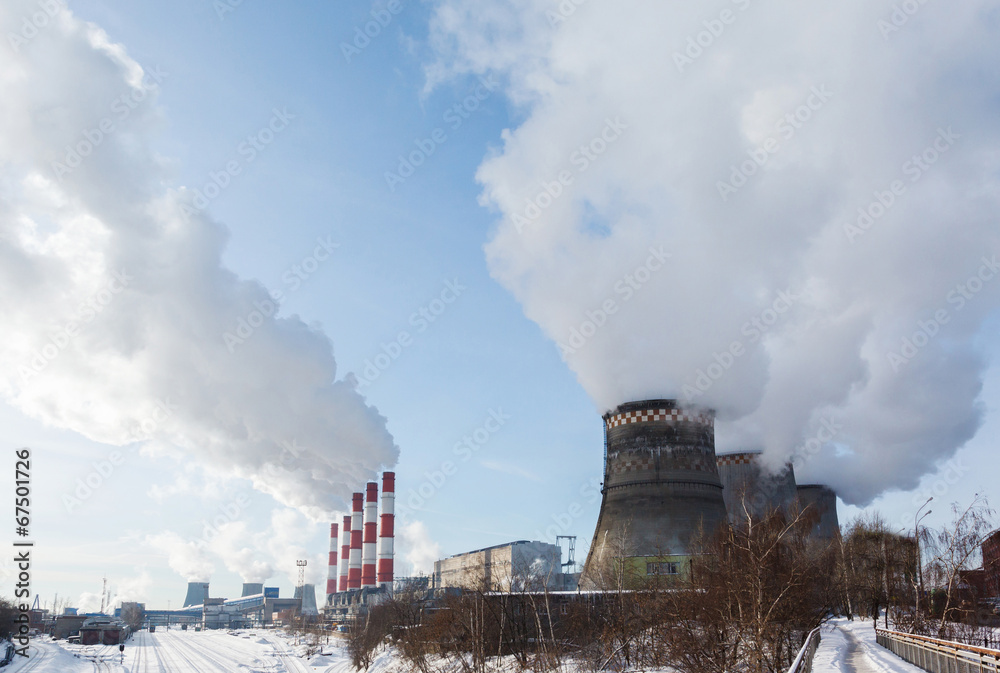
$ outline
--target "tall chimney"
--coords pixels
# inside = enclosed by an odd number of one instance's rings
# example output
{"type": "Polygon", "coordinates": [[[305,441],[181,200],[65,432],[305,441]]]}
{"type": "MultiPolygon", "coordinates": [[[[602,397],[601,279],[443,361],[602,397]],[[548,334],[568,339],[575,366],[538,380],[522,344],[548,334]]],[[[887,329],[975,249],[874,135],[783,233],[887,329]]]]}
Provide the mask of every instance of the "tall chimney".
{"type": "Polygon", "coordinates": [[[348,589],[348,576],[349,558],[351,542],[351,516],[348,515],[343,517],[341,539],[340,577],[339,582],[339,591],[343,592],[348,589]]]}
{"type": "Polygon", "coordinates": [[[393,582],[394,536],[394,472],[383,472],[382,501],[382,512],[380,520],[380,530],[377,581],[380,586],[391,586],[393,582]]]}
{"type": "Polygon", "coordinates": [[[362,534],[364,493],[353,493],[353,506],[351,526],[351,536],[348,581],[348,589],[357,589],[361,587],[362,562],[362,534]]]}
{"type": "Polygon", "coordinates": [[[331,526],[329,555],[328,568],[328,575],[326,591],[327,595],[332,594],[337,592],[338,560],[338,552],[337,548],[338,542],[338,524],[334,523],[331,526]]]}
{"type": "Polygon", "coordinates": [[[648,400],[623,404],[605,415],[605,474],[598,522],[581,579],[581,588],[604,588],[613,584],[616,570],[624,568],[645,576],[652,566],[657,573],[661,563],[674,561],[689,566],[692,542],[700,532],[708,537],[728,519],[715,454],[714,412],[706,409],[682,408],[679,400],[648,400]]]}
{"type": "Polygon", "coordinates": [[[376,482],[368,482],[366,489],[366,500],[364,514],[364,531],[362,561],[362,572],[361,587],[376,587],[376,551],[378,507],[378,486],[376,482]]]}

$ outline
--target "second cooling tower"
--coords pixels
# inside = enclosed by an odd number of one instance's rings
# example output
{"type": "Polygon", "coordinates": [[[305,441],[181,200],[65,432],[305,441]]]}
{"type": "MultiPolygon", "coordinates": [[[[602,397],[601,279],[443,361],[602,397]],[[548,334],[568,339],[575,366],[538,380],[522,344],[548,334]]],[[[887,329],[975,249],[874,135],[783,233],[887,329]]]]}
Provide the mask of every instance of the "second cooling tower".
{"type": "Polygon", "coordinates": [[[601,511],[584,570],[584,579],[596,580],[596,575],[620,558],[651,557],[686,555],[693,537],[702,531],[707,537],[728,518],[716,461],[713,410],[681,408],[676,400],[650,400],[623,404],[604,416],[606,444],[605,473],[601,511]]]}

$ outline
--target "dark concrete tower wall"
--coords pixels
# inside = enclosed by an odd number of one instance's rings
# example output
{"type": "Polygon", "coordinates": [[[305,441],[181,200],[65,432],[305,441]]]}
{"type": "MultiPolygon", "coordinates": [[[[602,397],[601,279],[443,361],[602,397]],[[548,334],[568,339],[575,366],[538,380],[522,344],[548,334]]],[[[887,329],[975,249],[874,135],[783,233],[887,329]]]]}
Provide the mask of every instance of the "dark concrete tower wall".
{"type": "Polygon", "coordinates": [[[797,487],[793,467],[789,463],[782,471],[775,473],[770,471],[762,464],[761,451],[755,450],[718,455],[717,462],[720,478],[724,488],[724,498],[731,522],[744,521],[748,510],[751,515],[760,516],[773,509],[782,509],[788,513],[796,501],[797,487]]]}
{"type": "Polygon", "coordinates": [[[706,409],[682,408],[676,400],[650,400],[623,404],[604,416],[606,443],[605,477],[601,510],[584,571],[584,580],[617,557],[686,555],[694,534],[702,531],[709,536],[727,517],[716,460],[714,436],[714,412],[706,409]]]}
{"type": "Polygon", "coordinates": [[[839,519],[837,508],[837,494],[827,486],[819,485],[800,485],[797,489],[799,506],[804,510],[810,510],[815,513],[817,520],[813,530],[813,535],[821,539],[835,539],[840,532],[839,519]]]}

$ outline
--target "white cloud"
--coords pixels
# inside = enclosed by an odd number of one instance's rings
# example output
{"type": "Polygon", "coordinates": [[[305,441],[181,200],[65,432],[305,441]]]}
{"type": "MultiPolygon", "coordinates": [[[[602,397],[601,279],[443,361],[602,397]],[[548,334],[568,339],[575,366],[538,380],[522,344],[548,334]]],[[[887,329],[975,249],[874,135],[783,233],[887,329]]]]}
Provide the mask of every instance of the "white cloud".
{"type": "MultiPolygon", "coordinates": [[[[342,508],[352,490],[395,462],[398,454],[383,417],[347,382],[339,381],[331,344],[326,336],[296,317],[276,317],[268,291],[257,282],[241,279],[220,265],[227,229],[193,206],[190,190],[164,188],[168,177],[151,147],[156,129],[166,123],[156,103],[157,81],[169,83],[169,73],[143,68],[100,30],[63,9],[25,43],[0,49],[0,267],[0,395],[15,408],[36,419],[112,445],[146,440],[157,453],[181,452],[213,473],[249,479],[256,488],[320,521],[342,508]],[[231,349],[223,337],[245,319],[258,325],[247,341],[231,349]]],[[[34,0],[12,0],[0,6],[0,35],[21,34],[24,19],[39,11],[34,0]]]]}
{"type": "Polygon", "coordinates": [[[719,448],[759,445],[778,463],[814,434],[823,419],[834,419],[850,452],[826,451],[799,469],[800,478],[827,481],[851,503],[866,502],[887,488],[913,488],[924,473],[971,438],[980,426],[980,383],[986,364],[976,341],[986,316],[998,306],[1000,279],[989,282],[959,310],[948,294],[979,271],[982,257],[1000,253],[997,70],[1000,47],[990,3],[928,4],[899,31],[884,38],[877,22],[892,13],[891,1],[851,0],[821,7],[797,2],[665,3],[649,0],[581,4],[570,14],[553,18],[554,2],[439,0],[431,25],[439,60],[427,70],[430,85],[457,74],[498,74],[525,119],[478,168],[483,203],[499,210],[499,223],[485,249],[491,271],[554,342],[568,345],[566,360],[601,412],[627,400],[690,395],[693,402],[719,409],[719,448]],[[949,323],[903,366],[888,357],[942,309],[949,323]],[[893,203],[861,237],[844,230],[880,197],[893,203]],[[661,268],[639,272],[651,248],[672,254],[661,268]],[[700,35],[724,8],[733,13],[720,35],[700,35]],[[682,61],[690,37],[704,45],[689,64],[682,61]],[[613,141],[601,137],[610,119],[625,127],[613,141]],[[745,184],[726,190],[724,184],[745,166],[745,184]],[[896,198],[883,196],[897,179],[906,190],[896,198]],[[769,141],[764,167],[751,159],[769,141]],[[772,311],[785,290],[796,297],[772,311]],[[724,355],[735,342],[739,356],[724,355]]]}
{"type": "MultiPolygon", "coordinates": [[[[401,558],[410,566],[409,574],[430,574],[433,570],[434,562],[441,558],[441,549],[439,544],[431,538],[426,526],[422,521],[412,520],[397,529],[397,558],[401,558]]],[[[403,574],[397,570],[396,575],[403,574]]],[[[405,573],[407,569],[402,569],[405,573]]]]}

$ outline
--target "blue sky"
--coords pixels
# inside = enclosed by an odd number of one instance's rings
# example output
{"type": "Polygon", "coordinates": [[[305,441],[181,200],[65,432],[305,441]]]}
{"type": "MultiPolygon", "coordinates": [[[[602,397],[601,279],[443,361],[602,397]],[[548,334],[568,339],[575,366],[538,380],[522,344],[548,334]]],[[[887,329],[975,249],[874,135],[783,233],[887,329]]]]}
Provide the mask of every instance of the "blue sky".
{"type": "MultiPolygon", "coordinates": [[[[763,136],[757,121],[795,107],[808,78],[791,66],[755,64],[768,78],[723,69],[754,40],[736,33],[690,66],[703,66],[680,81],[671,58],[650,66],[640,47],[653,39],[621,10],[619,33],[605,25],[594,0],[553,26],[545,18],[559,3],[405,2],[363,49],[345,58],[343,48],[386,4],[302,2],[290,6],[246,0],[220,14],[221,1],[185,0],[168,4],[74,1],[68,7],[77,18],[95,23],[145,71],[163,73],[137,138],[155,157],[159,189],[204,189],[231,165],[239,167],[202,213],[228,232],[220,265],[281,295],[279,318],[296,317],[331,340],[339,379],[363,372],[382,353],[399,356],[359,393],[380,412],[398,449],[397,494],[401,505],[450,461],[458,468],[411,517],[424,525],[403,551],[447,555],[509,540],[539,538],[553,524],[577,538],[582,560],[596,521],[603,441],[600,413],[626,397],[676,395],[688,372],[705,366],[733,331],[789,282],[813,289],[815,301],[793,324],[845,337],[799,352],[793,328],[749,357],[705,400],[727,411],[726,447],[773,442],[782,457],[809,436],[808,424],[836,407],[858,422],[857,444],[846,438],[827,448],[810,477],[828,474],[863,504],[883,490],[895,491],[874,503],[893,521],[905,521],[925,491],[946,502],[986,491],[998,503],[996,444],[1000,379],[995,366],[998,289],[987,284],[981,302],[955,318],[953,334],[934,342],[906,390],[953,387],[959,422],[934,434],[935,448],[913,439],[928,432],[909,423],[925,407],[898,392],[856,393],[878,375],[860,373],[831,392],[787,382],[852,372],[876,344],[896,343],[887,322],[908,327],[944,305],[947,288],[974,272],[959,247],[939,259],[936,233],[956,225],[937,208],[895,247],[873,228],[868,262],[892,248],[926,259],[928,285],[899,289],[909,277],[886,263],[884,287],[829,301],[830,289],[850,285],[850,263],[819,242],[893,175],[875,168],[893,165],[934,138],[933,123],[960,125],[970,140],[962,158],[929,175],[913,208],[954,199],[970,229],[956,238],[989,255],[996,249],[997,223],[988,186],[972,197],[972,185],[996,185],[996,165],[982,155],[996,143],[994,76],[974,75],[989,60],[984,34],[924,79],[899,54],[941,53],[957,43],[973,19],[964,14],[934,33],[935,8],[924,9],[893,55],[883,53],[877,19],[892,3],[846,3],[837,27],[868,11],[871,34],[859,44],[891,78],[912,84],[928,123],[880,145],[871,137],[837,136],[838,129],[896,128],[890,113],[909,104],[906,92],[862,108],[866,87],[879,91],[877,78],[858,82],[859,94],[839,104],[859,65],[821,46],[803,56],[835,89],[828,113],[776,155],[767,181],[751,182],[740,205],[686,202],[696,175],[709,191],[763,136]],[[665,241],[688,266],[623,309],[619,329],[575,360],[563,361],[556,345],[648,247],[665,241]],[[552,208],[553,238],[517,239],[510,221],[571,152],[615,116],[619,97],[629,129],[594,169],[575,177],[582,195],[552,208]],[[505,422],[468,461],[454,447],[493,416],[505,422]],[[425,159],[408,178],[390,187],[385,176],[416,151],[425,159]],[[707,125],[731,111],[740,139],[707,125]],[[870,419],[882,415],[907,419],[897,436],[870,419]],[[817,275],[775,270],[792,256],[817,275]],[[954,109],[943,109],[931,99],[954,87],[954,109]],[[697,239],[702,227],[720,255],[708,255],[697,239]],[[800,224],[810,211],[826,214],[813,230],[800,224]],[[972,78],[969,83],[943,84],[956,69],[972,78]],[[730,217],[745,224],[742,230],[713,228],[730,217]],[[707,128],[684,125],[697,112],[707,128]],[[444,305],[433,321],[416,317],[444,305]],[[846,160],[866,168],[839,172],[846,160]],[[755,246],[774,239],[773,254],[755,246]],[[894,444],[880,454],[877,438],[894,444]]],[[[272,583],[291,591],[295,552],[307,554],[319,582],[327,529],[213,463],[201,463],[196,434],[180,449],[168,440],[125,443],[123,462],[75,507],[63,499],[116,451],[89,423],[8,398],[0,409],[9,447],[30,446],[34,453],[35,592],[91,605],[105,573],[119,597],[139,597],[158,607],[181,601],[185,580],[163,553],[172,540],[196,541],[213,518],[239,502],[238,522],[273,567],[272,583]]],[[[668,49],[683,49],[684,37],[734,2],[648,20],[670,27],[668,49]]],[[[208,555],[214,595],[235,595],[241,580],[220,555],[208,555]]],[[[40,37],[16,56],[47,66],[55,49],[40,37]]],[[[781,27],[814,26],[822,18],[785,11],[781,27]]],[[[22,13],[12,7],[3,27],[19,26],[22,13]]],[[[932,523],[945,520],[945,507],[936,505],[932,523]]],[[[845,520],[858,509],[842,505],[845,520]]]]}

